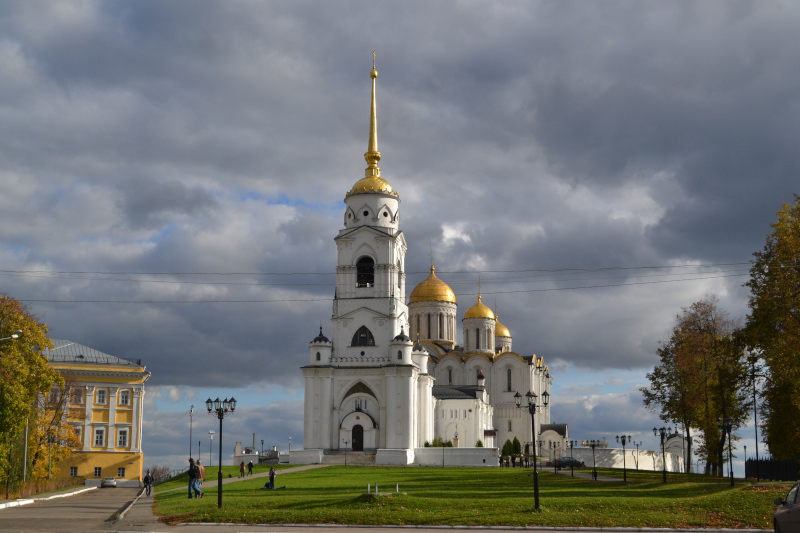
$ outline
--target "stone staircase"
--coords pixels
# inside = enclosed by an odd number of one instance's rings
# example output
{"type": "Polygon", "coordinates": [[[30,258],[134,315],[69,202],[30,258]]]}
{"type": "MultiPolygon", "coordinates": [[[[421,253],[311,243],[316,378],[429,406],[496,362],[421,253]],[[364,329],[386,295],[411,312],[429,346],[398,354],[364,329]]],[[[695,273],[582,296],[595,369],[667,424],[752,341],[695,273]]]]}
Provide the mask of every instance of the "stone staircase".
{"type": "Polygon", "coordinates": [[[324,465],[375,465],[376,452],[330,451],[324,453],[322,463],[324,465]]]}

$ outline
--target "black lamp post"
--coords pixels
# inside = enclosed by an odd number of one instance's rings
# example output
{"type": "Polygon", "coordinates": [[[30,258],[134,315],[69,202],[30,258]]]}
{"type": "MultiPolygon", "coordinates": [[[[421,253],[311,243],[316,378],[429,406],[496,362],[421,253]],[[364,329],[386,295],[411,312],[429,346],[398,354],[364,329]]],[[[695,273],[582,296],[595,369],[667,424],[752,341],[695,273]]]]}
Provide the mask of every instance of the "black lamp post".
{"type": "Polygon", "coordinates": [[[593,439],[593,440],[584,441],[582,445],[591,447],[592,451],[593,459],[593,466],[592,479],[597,480],[596,462],[595,455],[595,448],[602,445],[603,441],[593,439]]]}
{"type": "Polygon", "coordinates": [[[259,459],[259,463],[261,463],[263,460],[264,445],[264,441],[265,440],[261,439],[261,454],[259,459]]]}
{"type": "Polygon", "coordinates": [[[191,405],[190,410],[190,460],[192,457],[192,433],[193,417],[193,413],[194,405],[191,405]]]}
{"type": "Polygon", "coordinates": [[[734,479],[732,463],[732,446],[731,433],[733,428],[736,423],[734,419],[727,417],[721,420],[717,420],[718,424],[722,430],[724,435],[726,434],[728,439],[729,457],[729,468],[730,484],[732,488],[734,485],[734,479]]]}
{"type": "Polygon", "coordinates": [[[757,398],[756,393],[756,377],[764,377],[756,373],[756,364],[754,360],[752,368],[751,376],[753,388],[754,425],[755,431],[755,455],[756,475],[757,481],[760,481],[759,462],[758,439],[757,398]]]}
{"type": "Polygon", "coordinates": [[[347,448],[349,441],[350,440],[344,440],[345,448],[345,455],[344,453],[345,461],[345,467],[347,464],[347,448]]]}
{"type": "Polygon", "coordinates": [[[653,432],[655,436],[660,436],[660,439],[662,451],[663,482],[663,483],[667,483],[666,472],[665,449],[665,444],[667,436],[671,432],[671,428],[664,428],[666,427],[657,428],[653,427],[653,432]]]}
{"type": "Polygon", "coordinates": [[[623,450],[623,479],[625,483],[627,481],[626,476],[626,456],[625,447],[626,443],[631,442],[632,438],[629,434],[626,438],[625,434],[621,436],[617,435],[616,438],[617,442],[622,444],[623,450]]]}
{"type": "Polygon", "coordinates": [[[633,443],[636,447],[637,451],[636,456],[636,469],[638,472],[639,468],[639,448],[642,444],[642,442],[640,441],[638,442],[633,442],[633,443]]]}
{"type": "MultiPolygon", "coordinates": [[[[567,440],[567,445],[570,449],[570,458],[574,460],[573,450],[578,441],[573,440],[569,440],[568,442],[567,440]]],[[[574,463],[572,460],[570,464],[571,473],[571,477],[574,477],[574,463]]]]}
{"type": "MultiPolygon", "coordinates": [[[[521,402],[522,397],[517,390],[514,396],[516,407],[522,409],[527,408],[531,416],[532,440],[535,434],[535,413],[538,411],[543,411],[547,406],[549,402],[549,392],[542,392],[542,405],[537,405],[537,400],[538,396],[529,390],[526,394],[527,406],[523,406],[521,402]]],[[[533,474],[535,509],[539,510],[539,488],[538,481],[537,458],[534,450],[533,474]]]]}
{"type": "Polygon", "coordinates": [[[226,399],[222,401],[218,398],[212,401],[209,397],[206,402],[208,413],[216,415],[219,420],[220,427],[219,430],[219,460],[218,483],[218,508],[222,508],[222,483],[223,479],[222,466],[222,422],[225,416],[234,413],[237,401],[231,396],[230,400],[226,399]]]}

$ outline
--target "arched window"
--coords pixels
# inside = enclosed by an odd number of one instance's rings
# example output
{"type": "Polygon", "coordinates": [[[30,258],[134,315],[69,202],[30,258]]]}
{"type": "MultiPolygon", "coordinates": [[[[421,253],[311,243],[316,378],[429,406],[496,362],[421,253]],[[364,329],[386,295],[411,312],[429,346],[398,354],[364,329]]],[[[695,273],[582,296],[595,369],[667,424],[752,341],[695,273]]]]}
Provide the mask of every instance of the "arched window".
{"type": "Polygon", "coordinates": [[[476,329],[475,334],[476,332],[476,350],[481,348],[480,339],[480,329],[476,329]]]}
{"type": "Polygon", "coordinates": [[[444,331],[444,317],[441,313],[437,316],[439,316],[439,327],[438,338],[440,339],[445,338],[444,331]]]}
{"type": "Polygon", "coordinates": [[[351,345],[354,346],[375,346],[374,338],[372,334],[369,329],[365,326],[361,326],[355,333],[353,337],[351,345]]]}
{"type": "Polygon", "coordinates": [[[398,351],[397,355],[397,359],[400,360],[402,360],[402,351],[398,351]]]}
{"type": "Polygon", "coordinates": [[[452,369],[448,369],[448,385],[452,385],[452,369]]]}
{"type": "Polygon", "coordinates": [[[427,313],[427,339],[432,339],[435,337],[432,335],[431,328],[431,315],[427,313]]]}
{"type": "Polygon", "coordinates": [[[507,391],[511,391],[512,389],[512,371],[509,367],[507,370],[507,391]]]}
{"type": "Polygon", "coordinates": [[[359,287],[372,287],[374,284],[374,260],[370,257],[361,257],[356,264],[357,275],[356,286],[359,287]]]}
{"type": "Polygon", "coordinates": [[[317,352],[316,355],[316,360],[319,361],[321,360],[321,356],[320,352],[317,352]]]}

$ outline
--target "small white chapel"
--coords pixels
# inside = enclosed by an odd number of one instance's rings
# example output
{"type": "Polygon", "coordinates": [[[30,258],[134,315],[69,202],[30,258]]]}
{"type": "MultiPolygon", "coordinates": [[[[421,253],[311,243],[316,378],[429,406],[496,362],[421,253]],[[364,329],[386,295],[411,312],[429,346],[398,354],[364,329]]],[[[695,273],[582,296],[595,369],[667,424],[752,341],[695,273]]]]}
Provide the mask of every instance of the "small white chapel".
{"type": "Polygon", "coordinates": [[[523,445],[546,438],[562,447],[568,438],[566,424],[550,424],[549,391],[553,380],[542,357],[513,352],[511,331],[500,323],[495,313],[478,298],[461,317],[462,345],[457,344],[458,307],[454,291],[430,269],[430,275],[406,296],[405,254],[409,246],[400,227],[400,196],[380,172],[377,127],[376,90],[377,71],[373,63],[371,103],[366,172],[345,194],[344,227],[334,239],[339,253],[329,339],[320,326],[319,335],[310,342],[310,363],[302,368],[305,390],[303,451],[292,451],[292,462],[321,462],[325,453],[348,451],[375,452],[377,464],[425,464],[434,448],[425,447],[437,438],[454,443],[452,447],[462,449],[452,464],[498,466],[498,447],[516,437],[523,445]],[[538,406],[534,430],[525,398],[530,391],[538,406]],[[515,402],[517,392],[523,397],[521,409],[515,402]]]}

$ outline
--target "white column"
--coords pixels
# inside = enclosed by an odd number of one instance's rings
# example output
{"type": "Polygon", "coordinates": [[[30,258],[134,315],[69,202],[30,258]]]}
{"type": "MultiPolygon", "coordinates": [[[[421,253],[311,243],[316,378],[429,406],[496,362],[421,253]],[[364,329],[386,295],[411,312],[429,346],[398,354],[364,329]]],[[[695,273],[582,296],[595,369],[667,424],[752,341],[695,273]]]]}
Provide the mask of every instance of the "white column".
{"type": "Polygon", "coordinates": [[[141,409],[140,404],[143,400],[143,392],[142,388],[133,388],[133,406],[131,432],[129,443],[132,452],[139,452],[141,448],[140,442],[141,428],[141,422],[140,418],[142,410],[141,409]]]}
{"type": "Polygon", "coordinates": [[[108,423],[106,441],[106,450],[113,451],[116,445],[116,428],[115,423],[116,419],[117,387],[109,387],[108,404],[109,418],[108,423]]]}
{"type": "Polygon", "coordinates": [[[92,415],[94,399],[94,386],[86,386],[85,407],[85,411],[83,435],[83,451],[89,451],[92,443],[94,429],[92,423],[92,415]]]}

